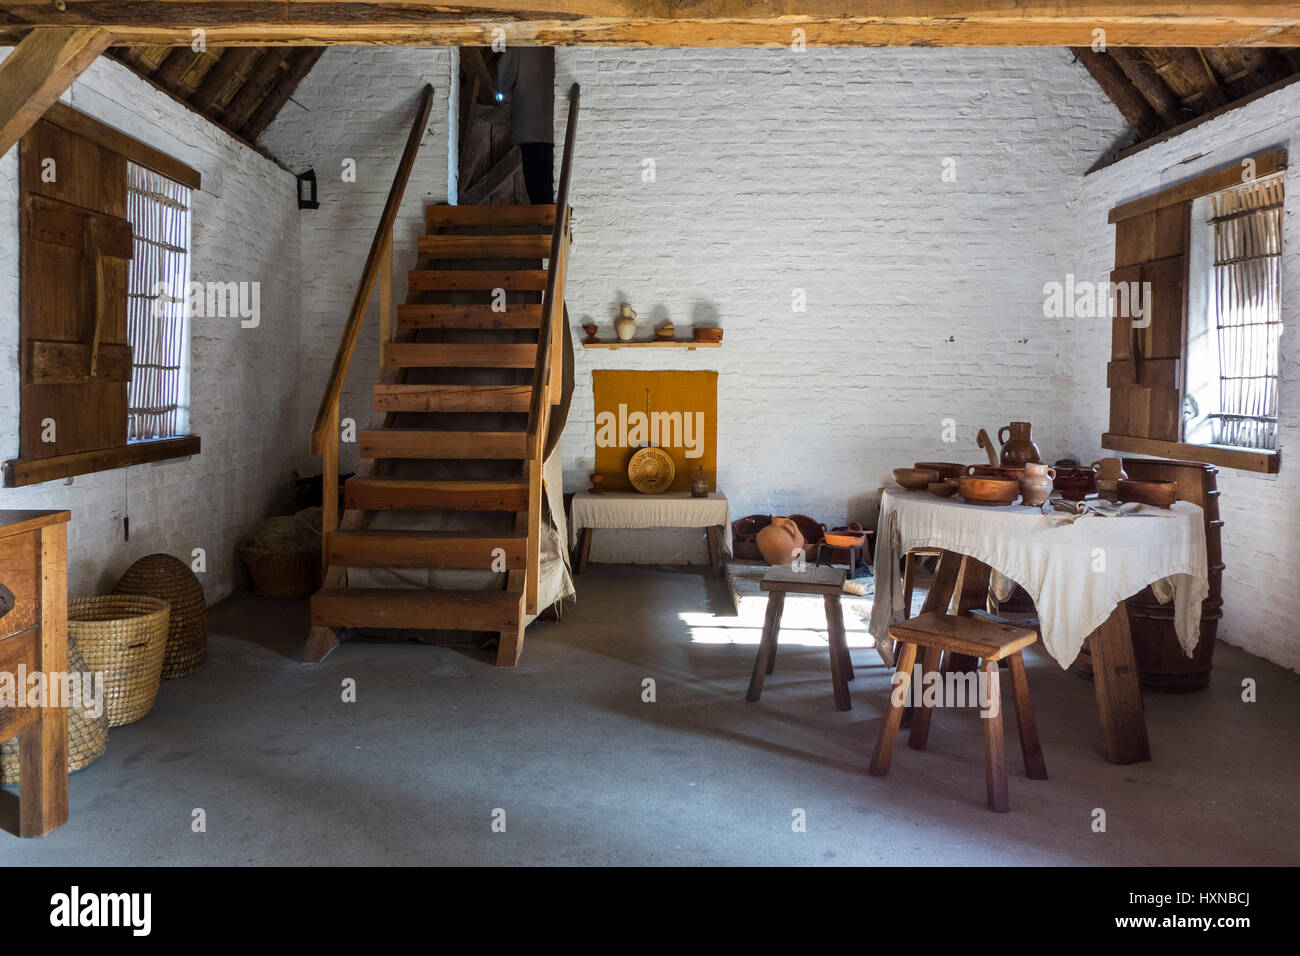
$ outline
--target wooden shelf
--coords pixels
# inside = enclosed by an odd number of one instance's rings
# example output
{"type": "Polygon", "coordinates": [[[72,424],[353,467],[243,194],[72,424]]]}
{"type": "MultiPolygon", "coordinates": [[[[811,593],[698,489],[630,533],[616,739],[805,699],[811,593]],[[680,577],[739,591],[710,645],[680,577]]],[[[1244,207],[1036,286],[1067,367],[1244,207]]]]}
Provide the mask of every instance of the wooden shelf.
{"type": "Polygon", "coordinates": [[[582,348],[587,349],[606,349],[610,350],[624,348],[681,348],[692,350],[699,348],[721,348],[721,342],[697,342],[693,340],[647,340],[637,341],[599,341],[594,343],[582,342],[582,348]]]}

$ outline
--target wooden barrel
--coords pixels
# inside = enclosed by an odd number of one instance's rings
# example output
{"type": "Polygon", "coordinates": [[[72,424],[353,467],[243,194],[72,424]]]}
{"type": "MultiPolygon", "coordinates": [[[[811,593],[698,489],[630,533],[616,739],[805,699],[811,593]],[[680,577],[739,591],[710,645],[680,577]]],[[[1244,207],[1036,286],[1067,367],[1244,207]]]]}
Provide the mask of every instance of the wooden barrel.
{"type": "MultiPolygon", "coordinates": [[[[1183,691],[1205,688],[1210,680],[1218,622],[1222,616],[1222,552],[1216,467],[1205,463],[1152,459],[1124,458],[1124,468],[1131,479],[1146,481],[1170,481],[1178,485],[1177,498],[1199,505],[1204,510],[1209,584],[1209,594],[1202,605],[1200,640],[1191,658],[1185,655],[1175,633],[1172,604],[1161,605],[1148,587],[1126,601],[1136,664],[1142,686],[1156,690],[1183,691]]],[[[1092,669],[1087,643],[1070,668],[1091,679],[1092,669]]]]}

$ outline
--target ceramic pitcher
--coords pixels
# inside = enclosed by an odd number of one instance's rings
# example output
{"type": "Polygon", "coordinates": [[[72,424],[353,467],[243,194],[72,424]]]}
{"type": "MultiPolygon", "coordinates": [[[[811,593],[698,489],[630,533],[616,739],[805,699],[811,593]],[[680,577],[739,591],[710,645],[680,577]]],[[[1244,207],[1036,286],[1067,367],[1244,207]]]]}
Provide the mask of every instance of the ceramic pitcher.
{"type": "Polygon", "coordinates": [[[1031,426],[1030,422],[1013,422],[999,429],[998,440],[1001,445],[1000,463],[1005,466],[1019,466],[1032,462],[1040,462],[1039,449],[1030,438],[1031,426]],[[1005,433],[1008,437],[1003,437],[1005,433]]]}
{"type": "Polygon", "coordinates": [[[617,337],[622,341],[630,341],[635,337],[637,312],[624,302],[621,307],[620,314],[614,324],[617,337]]]}
{"type": "Polygon", "coordinates": [[[1096,476],[1096,486],[1098,491],[1102,496],[1115,500],[1118,494],[1118,482],[1128,477],[1123,467],[1123,459],[1116,457],[1098,459],[1090,465],[1096,476]]]}
{"type": "Polygon", "coordinates": [[[765,561],[772,566],[788,565],[792,563],[804,546],[804,538],[796,523],[788,517],[774,516],[770,524],[758,532],[756,539],[757,545],[765,561]]]}
{"type": "Polygon", "coordinates": [[[1024,472],[1019,481],[1023,504],[1034,507],[1040,506],[1047,501],[1053,490],[1056,473],[1056,469],[1040,463],[1026,463],[1024,472]]]}

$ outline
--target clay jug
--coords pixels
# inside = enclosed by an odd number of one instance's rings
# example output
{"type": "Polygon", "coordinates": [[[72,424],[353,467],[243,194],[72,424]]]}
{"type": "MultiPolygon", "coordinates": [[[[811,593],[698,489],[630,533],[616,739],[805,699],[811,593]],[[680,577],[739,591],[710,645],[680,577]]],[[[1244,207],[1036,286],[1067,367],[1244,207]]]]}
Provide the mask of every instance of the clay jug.
{"type": "Polygon", "coordinates": [[[1000,461],[1002,465],[1021,466],[1031,462],[1036,463],[1040,461],[1039,449],[1030,438],[1031,424],[1027,422],[1013,422],[999,429],[998,440],[1001,446],[1000,461]],[[1009,438],[1003,438],[1004,433],[1009,433],[1009,438]]]}
{"type": "Polygon", "coordinates": [[[797,524],[788,517],[773,516],[771,524],[758,532],[756,539],[757,545],[765,561],[772,566],[790,565],[801,552],[805,542],[797,524]]]}
{"type": "Polygon", "coordinates": [[[1038,507],[1045,503],[1052,493],[1057,473],[1054,468],[1038,463],[1026,463],[1024,472],[1019,481],[1023,504],[1032,507],[1038,507]]]}
{"type": "Polygon", "coordinates": [[[1123,459],[1116,457],[1098,459],[1090,466],[1095,473],[1097,490],[1102,496],[1111,500],[1117,500],[1118,492],[1118,481],[1129,478],[1123,467],[1123,459]]]}
{"type": "Polygon", "coordinates": [[[627,303],[621,305],[620,315],[614,322],[617,337],[621,341],[630,341],[635,337],[637,313],[627,303]]]}

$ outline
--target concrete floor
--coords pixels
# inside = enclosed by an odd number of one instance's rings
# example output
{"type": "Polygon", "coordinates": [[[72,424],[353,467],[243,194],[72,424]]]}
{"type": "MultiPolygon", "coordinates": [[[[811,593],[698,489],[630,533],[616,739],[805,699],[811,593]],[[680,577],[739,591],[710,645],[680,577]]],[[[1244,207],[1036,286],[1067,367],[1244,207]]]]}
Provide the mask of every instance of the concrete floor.
{"type": "MultiPolygon", "coordinates": [[[[210,661],[201,673],[163,685],[154,712],[137,724],[112,730],[106,755],[71,778],[71,820],[44,840],[23,841],[0,832],[0,865],[188,864],[1297,864],[1300,860],[1299,677],[1229,646],[1218,647],[1214,682],[1204,693],[1145,697],[1154,760],[1116,767],[1100,757],[1092,686],[1036,651],[1027,662],[1050,781],[1024,778],[1012,719],[1006,727],[1012,813],[998,816],[985,809],[980,720],[972,711],[938,711],[926,753],[899,746],[889,777],[872,779],[865,771],[887,696],[887,675],[871,648],[854,649],[853,711],[833,710],[826,661],[820,635],[792,628],[760,704],[743,701],[761,620],[708,616],[728,604],[720,581],[693,570],[593,565],[579,580],[580,599],[560,622],[531,627],[520,667],[496,669],[486,649],[348,641],[320,666],[296,664],[306,630],[306,604],[237,596],[210,611],[210,661]],[[1258,703],[1241,703],[1239,685],[1247,675],[1258,682],[1258,703]],[[340,702],[343,679],[356,679],[357,703],[340,702]],[[191,832],[193,809],[206,811],[207,833],[191,832]],[[1091,831],[1095,807],[1106,810],[1106,833],[1091,831]],[[491,831],[496,808],[506,810],[506,833],[491,831]],[[642,702],[644,679],[656,682],[657,702],[642,702]],[[796,808],[806,812],[806,832],[791,832],[796,808]]],[[[0,793],[0,827],[16,830],[16,799],[0,793]]]]}

